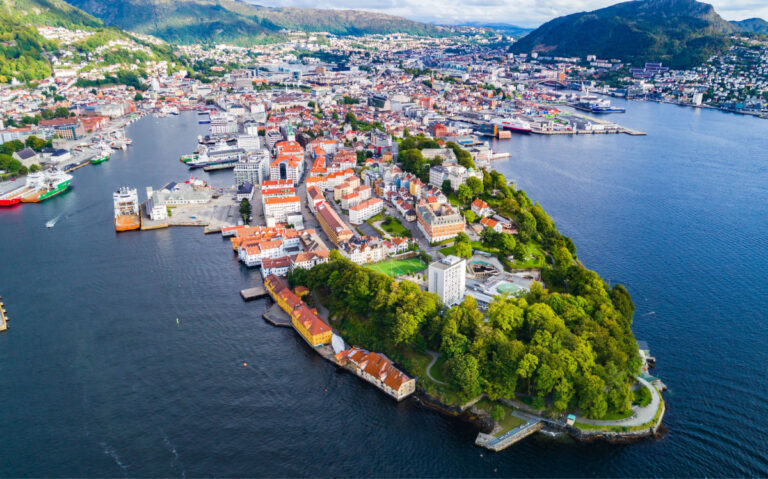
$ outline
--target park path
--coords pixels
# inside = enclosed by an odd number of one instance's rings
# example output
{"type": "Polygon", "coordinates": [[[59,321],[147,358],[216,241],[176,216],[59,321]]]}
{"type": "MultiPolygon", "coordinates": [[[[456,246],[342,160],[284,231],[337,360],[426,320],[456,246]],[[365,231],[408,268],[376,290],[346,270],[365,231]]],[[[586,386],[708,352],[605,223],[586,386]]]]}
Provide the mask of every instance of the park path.
{"type": "Polygon", "coordinates": [[[429,350],[426,351],[432,358],[426,369],[427,376],[433,381],[439,384],[444,385],[449,385],[442,381],[438,380],[431,375],[431,368],[436,362],[439,358],[439,353],[429,350]]]}
{"type": "Polygon", "coordinates": [[[643,378],[636,376],[641,385],[648,388],[651,392],[652,398],[651,402],[645,407],[638,407],[632,416],[623,419],[615,420],[593,420],[579,416],[576,421],[588,424],[603,426],[639,426],[650,422],[655,416],[661,401],[660,394],[656,388],[643,378]]]}

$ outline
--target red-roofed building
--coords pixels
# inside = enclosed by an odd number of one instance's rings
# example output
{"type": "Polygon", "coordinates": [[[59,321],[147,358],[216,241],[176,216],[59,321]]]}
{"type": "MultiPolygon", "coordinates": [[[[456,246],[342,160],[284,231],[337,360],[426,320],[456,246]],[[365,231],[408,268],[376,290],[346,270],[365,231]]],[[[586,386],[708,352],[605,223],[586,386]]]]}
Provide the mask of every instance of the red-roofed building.
{"type": "Polygon", "coordinates": [[[361,377],[379,388],[399,401],[411,394],[415,391],[415,379],[409,377],[395,367],[391,361],[385,355],[380,353],[370,352],[360,348],[352,348],[347,354],[340,357],[345,359],[353,366],[356,373],[361,377]]]}

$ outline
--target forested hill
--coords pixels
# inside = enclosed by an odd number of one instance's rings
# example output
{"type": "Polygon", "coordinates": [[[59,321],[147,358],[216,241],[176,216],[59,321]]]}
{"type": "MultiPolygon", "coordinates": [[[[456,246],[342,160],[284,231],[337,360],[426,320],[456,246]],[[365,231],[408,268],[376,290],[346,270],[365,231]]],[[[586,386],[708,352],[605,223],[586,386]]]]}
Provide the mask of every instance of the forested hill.
{"type": "Polygon", "coordinates": [[[235,0],[70,0],[70,3],[100,18],[108,24],[118,26],[126,30],[151,34],[171,42],[188,43],[209,41],[245,44],[276,39],[281,36],[284,29],[332,33],[342,35],[353,35],[365,33],[386,33],[401,32],[430,35],[439,33],[442,28],[401,18],[367,11],[294,8],[271,8],[235,0]]]}
{"type": "Polygon", "coordinates": [[[0,83],[8,83],[14,78],[22,82],[38,80],[48,77],[52,72],[50,57],[58,52],[63,46],[52,40],[48,40],[39,33],[38,27],[44,26],[61,27],[71,30],[83,30],[91,33],[87,38],[66,46],[71,52],[70,60],[86,58],[88,53],[115,39],[127,39],[141,43],[149,49],[149,54],[138,54],[117,50],[106,56],[104,61],[111,64],[161,58],[170,59],[170,46],[143,42],[130,36],[117,28],[105,26],[101,20],[61,0],[0,0],[0,83]]]}
{"type": "Polygon", "coordinates": [[[760,18],[751,18],[740,21],[736,21],[730,22],[743,32],[763,34],[768,34],[768,21],[760,18]]]}
{"type": "Polygon", "coordinates": [[[519,53],[536,51],[559,56],[585,56],[593,54],[606,59],[619,59],[637,65],[647,61],[661,61],[673,67],[690,67],[703,63],[712,55],[724,50],[729,45],[728,34],[738,31],[736,26],[724,20],[711,5],[693,0],[640,0],[620,3],[603,9],[560,17],[548,22],[524,37],[511,48],[519,53]]]}

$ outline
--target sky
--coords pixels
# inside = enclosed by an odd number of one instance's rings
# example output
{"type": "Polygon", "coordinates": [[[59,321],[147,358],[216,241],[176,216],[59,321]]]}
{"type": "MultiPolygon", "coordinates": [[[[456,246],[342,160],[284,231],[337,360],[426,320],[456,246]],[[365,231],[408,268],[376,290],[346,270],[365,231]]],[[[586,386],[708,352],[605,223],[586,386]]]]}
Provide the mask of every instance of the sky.
{"type": "MultiPolygon", "coordinates": [[[[491,22],[505,23],[528,27],[535,27],[555,17],[572,13],[597,9],[617,3],[622,0],[250,0],[254,3],[266,6],[290,6],[314,8],[359,9],[401,16],[420,21],[447,24],[470,22],[491,22]]],[[[726,20],[740,20],[753,17],[768,18],[768,0],[708,0],[726,20]]]]}

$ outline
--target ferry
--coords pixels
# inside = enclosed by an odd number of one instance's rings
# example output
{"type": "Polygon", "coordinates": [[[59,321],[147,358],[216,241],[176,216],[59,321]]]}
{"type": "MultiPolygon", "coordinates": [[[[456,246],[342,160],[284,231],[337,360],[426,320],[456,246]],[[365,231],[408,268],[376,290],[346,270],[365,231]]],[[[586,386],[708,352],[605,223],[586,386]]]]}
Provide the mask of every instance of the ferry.
{"type": "Polygon", "coordinates": [[[30,173],[27,178],[27,184],[28,188],[21,198],[21,202],[28,203],[36,203],[44,201],[67,190],[73,177],[68,174],[53,168],[44,172],[40,172],[30,173]]]}
{"type": "Polygon", "coordinates": [[[532,128],[529,122],[517,117],[511,117],[504,119],[498,119],[494,120],[494,124],[495,124],[502,129],[517,133],[524,134],[528,134],[532,133],[532,128]]]}
{"type": "Polygon", "coordinates": [[[201,152],[197,157],[193,157],[186,161],[182,160],[190,169],[210,167],[218,167],[217,169],[234,167],[245,153],[245,149],[229,146],[225,140],[221,140],[213,146],[208,148],[203,147],[201,152]]]}
{"type": "Polygon", "coordinates": [[[99,152],[97,156],[90,160],[91,164],[100,164],[109,160],[112,149],[107,145],[103,143],[99,145],[99,152]]]}
{"type": "Polygon", "coordinates": [[[573,107],[580,110],[598,114],[609,113],[623,113],[627,110],[623,109],[625,108],[612,106],[610,100],[600,98],[593,96],[581,96],[576,102],[572,104],[573,107]]]}
{"type": "Polygon", "coordinates": [[[139,202],[136,188],[120,187],[113,195],[114,210],[115,218],[115,230],[119,232],[139,229],[141,225],[139,213],[139,202]]]}

